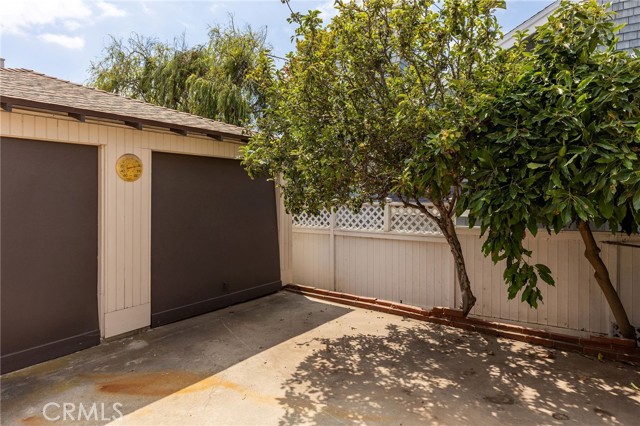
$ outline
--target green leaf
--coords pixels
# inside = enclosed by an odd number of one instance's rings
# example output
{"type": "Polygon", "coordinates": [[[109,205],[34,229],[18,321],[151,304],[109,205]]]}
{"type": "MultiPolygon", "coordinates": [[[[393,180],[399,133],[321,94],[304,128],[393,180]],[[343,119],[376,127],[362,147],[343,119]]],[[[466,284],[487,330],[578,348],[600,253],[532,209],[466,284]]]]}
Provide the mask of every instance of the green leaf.
{"type": "Polygon", "coordinates": [[[540,163],[528,163],[527,166],[530,169],[536,169],[547,166],[545,165],[547,164],[540,163]]]}
{"type": "Polygon", "coordinates": [[[611,202],[605,202],[603,199],[600,203],[600,212],[605,219],[609,219],[612,217],[615,205],[611,202]]]}
{"type": "Polygon", "coordinates": [[[634,194],[632,204],[633,202],[633,208],[638,211],[640,211],[640,191],[638,191],[634,194]]]}

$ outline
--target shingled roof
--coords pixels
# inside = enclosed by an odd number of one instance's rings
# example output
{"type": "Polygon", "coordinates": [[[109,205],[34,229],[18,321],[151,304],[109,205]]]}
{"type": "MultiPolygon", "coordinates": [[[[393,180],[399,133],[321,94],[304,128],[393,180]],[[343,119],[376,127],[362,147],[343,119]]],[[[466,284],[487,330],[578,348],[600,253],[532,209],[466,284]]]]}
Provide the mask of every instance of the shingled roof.
{"type": "Polygon", "coordinates": [[[65,81],[26,69],[0,68],[0,102],[5,110],[21,106],[62,112],[77,118],[92,117],[122,121],[126,124],[139,128],[145,125],[167,128],[175,132],[183,134],[190,132],[205,134],[216,139],[230,138],[246,141],[248,137],[247,131],[241,127],[212,120],[121,96],[115,94],[65,81]]]}

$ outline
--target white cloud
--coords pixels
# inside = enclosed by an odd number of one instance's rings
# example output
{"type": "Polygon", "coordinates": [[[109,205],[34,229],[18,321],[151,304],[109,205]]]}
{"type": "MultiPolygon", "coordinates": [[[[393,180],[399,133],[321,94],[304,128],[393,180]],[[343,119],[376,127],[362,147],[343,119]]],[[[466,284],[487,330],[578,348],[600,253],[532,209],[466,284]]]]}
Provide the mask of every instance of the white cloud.
{"type": "Polygon", "coordinates": [[[119,8],[111,3],[110,3],[101,0],[97,2],[96,1],[96,5],[101,12],[101,17],[123,17],[127,15],[127,12],[124,10],[119,8]]]}
{"type": "Polygon", "coordinates": [[[146,1],[144,1],[140,3],[140,4],[145,14],[150,15],[155,15],[156,13],[156,11],[150,7],[148,5],[146,1]]]}
{"type": "Polygon", "coordinates": [[[320,12],[319,16],[323,21],[325,25],[329,23],[333,17],[337,16],[337,10],[335,6],[335,0],[329,0],[316,7],[320,12]]]}
{"type": "Polygon", "coordinates": [[[0,14],[0,33],[17,34],[23,34],[34,26],[51,25],[70,20],[81,21],[90,18],[92,14],[91,10],[83,0],[48,0],[43,1],[33,0],[22,0],[20,1],[4,1],[2,7],[0,14]]]}
{"type": "Polygon", "coordinates": [[[38,36],[39,39],[45,42],[50,43],[57,44],[65,48],[70,49],[82,49],[85,44],[84,38],[79,36],[75,36],[73,37],[61,34],[44,33],[38,36]]]}
{"type": "Polygon", "coordinates": [[[79,21],[75,20],[67,20],[63,22],[64,27],[68,30],[70,31],[74,31],[82,27],[83,23],[79,21]]]}

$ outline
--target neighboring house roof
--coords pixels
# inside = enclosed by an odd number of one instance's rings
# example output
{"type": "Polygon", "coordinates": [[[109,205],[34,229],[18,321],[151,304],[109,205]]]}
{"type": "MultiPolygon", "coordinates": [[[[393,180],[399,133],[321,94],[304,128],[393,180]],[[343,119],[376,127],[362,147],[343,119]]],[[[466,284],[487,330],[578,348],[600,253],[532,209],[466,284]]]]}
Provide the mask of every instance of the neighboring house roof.
{"type": "MultiPolygon", "coordinates": [[[[611,0],[611,10],[615,12],[614,21],[617,24],[626,24],[618,33],[619,39],[617,49],[631,52],[635,48],[640,48],[640,0],[611,0]]],[[[515,36],[517,31],[529,30],[529,34],[533,34],[538,27],[548,22],[548,18],[560,5],[560,0],[557,0],[552,3],[504,35],[503,39],[498,44],[503,48],[507,49],[513,46],[515,42],[515,36]]],[[[599,0],[600,3],[607,3],[607,0],[599,0]]]]}
{"type": "Polygon", "coordinates": [[[66,113],[81,120],[86,116],[121,121],[128,125],[139,128],[145,125],[164,128],[183,134],[190,132],[204,134],[219,140],[226,138],[245,141],[248,139],[248,131],[240,127],[128,98],[111,93],[62,80],[29,70],[23,69],[0,68],[0,101],[4,109],[10,110],[12,106],[42,109],[66,113]]]}
{"type": "Polygon", "coordinates": [[[529,30],[529,34],[532,34],[538,26],[544,25],[548,20],[549,16],[560,6],[561,1],[557,0],[546,7],[504,35],[503,39],[498,42],[499,46],[505,49],[509,49],[514,45],[516,40],[515,35],[519,31],[529,30]]]}

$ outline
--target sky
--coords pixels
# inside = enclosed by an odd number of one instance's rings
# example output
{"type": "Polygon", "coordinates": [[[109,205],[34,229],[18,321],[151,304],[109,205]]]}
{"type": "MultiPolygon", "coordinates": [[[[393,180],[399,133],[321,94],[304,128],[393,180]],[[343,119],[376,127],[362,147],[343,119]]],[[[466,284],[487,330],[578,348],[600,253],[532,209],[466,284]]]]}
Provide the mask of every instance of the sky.
{"type": "MultiPolygon", "coordinates": [[[[231,14],[236,25],[250,25],[255,29],[266,27],[268,43],[272,46],[274,55],[283,56],[292,49],[291,38],[295,27],[287,22],[290,12],[279,0],[91,0],[4,0],[0,10],[0,56],[6,60],[5,66],[12,68],[26,68],[52,76],[82,84],[86,83],[91,62],[99,59],[111,36],[126,40],[133,32],[164,41],[171,41],[184,32],[187,43],[193,45],[205,43],[209,26],[216,24],[226,24],[231,14]]],[[[507,9],[498,11],[497,17],[505,32],[516,26],[549,4],[552,0],[507,0],[507,9]]],[[[298,12],[305,12],[312,9],[320,9],[324,18],[330,19],[334,12],[332,0],[291,0],[291,7],[298,12]]]]}

